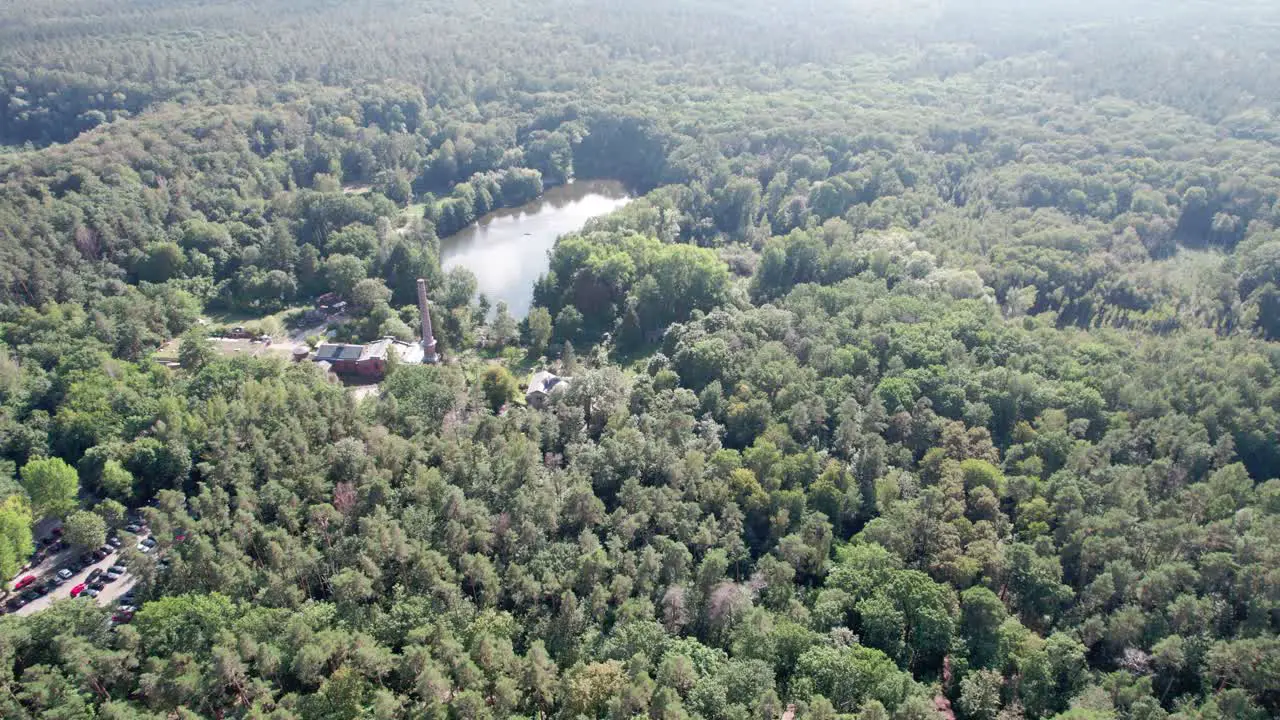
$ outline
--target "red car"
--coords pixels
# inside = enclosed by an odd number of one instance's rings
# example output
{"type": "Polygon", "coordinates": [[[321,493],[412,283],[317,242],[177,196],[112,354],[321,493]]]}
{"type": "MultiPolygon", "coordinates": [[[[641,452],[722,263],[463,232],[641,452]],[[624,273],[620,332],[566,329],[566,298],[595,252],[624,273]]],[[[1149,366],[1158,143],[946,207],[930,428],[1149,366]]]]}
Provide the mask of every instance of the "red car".
{"type": "Polygon", "coordinates": [[[20,590],[27,587],[36,582],[37,578],[33,575],[24,577],[17,581],[14,586],[14,590],[20,590]]]}
{"type": "Polygon", "coordinates": [[[82,583],[73,587],[70,592],[70,597],[74,598],[80,595],[84,591],[86,587],[86,583],[82,583]]]}

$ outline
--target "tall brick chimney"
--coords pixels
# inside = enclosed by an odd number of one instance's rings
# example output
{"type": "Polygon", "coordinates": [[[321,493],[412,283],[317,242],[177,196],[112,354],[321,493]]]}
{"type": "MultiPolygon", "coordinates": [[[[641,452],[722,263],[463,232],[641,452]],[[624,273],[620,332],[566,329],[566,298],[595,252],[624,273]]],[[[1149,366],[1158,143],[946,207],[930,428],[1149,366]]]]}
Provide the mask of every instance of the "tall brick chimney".
{"type": "Polygon", "coordinates": [[[422,342],[424,353],[423,362],[434,363],[440,359],[436,348],[437,344],[434,337],[427,296],[426,281],[420,277],[417,281],[417,290],[422,326],[422,342]]]}

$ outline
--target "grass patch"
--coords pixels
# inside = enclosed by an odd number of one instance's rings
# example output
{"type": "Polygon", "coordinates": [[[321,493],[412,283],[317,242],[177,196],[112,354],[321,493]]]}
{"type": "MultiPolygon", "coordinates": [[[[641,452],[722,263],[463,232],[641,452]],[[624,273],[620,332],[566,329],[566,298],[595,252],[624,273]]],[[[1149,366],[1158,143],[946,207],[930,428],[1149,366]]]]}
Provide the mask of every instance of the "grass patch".
{"type": "Polygon", "coordinates": [[[302,305],[284,309],[278,312],[267,314],[257,314],[240,311],[225,311],[207,312],[202,316],[212,331],[223,328],[228,329],[241,326],[251,331],[257,330],[275,336],[285,334],[290,325],[289,320],[295,316],[299,316],[307,310],[308,306],[302,305]]]}

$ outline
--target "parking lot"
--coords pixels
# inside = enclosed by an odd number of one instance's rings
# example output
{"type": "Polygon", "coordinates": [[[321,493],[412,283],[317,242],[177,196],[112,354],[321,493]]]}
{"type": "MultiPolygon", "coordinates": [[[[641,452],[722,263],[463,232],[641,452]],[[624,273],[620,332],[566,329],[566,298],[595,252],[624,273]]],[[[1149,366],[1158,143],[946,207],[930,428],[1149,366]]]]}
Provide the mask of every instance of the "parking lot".
{"type": "MultiPolygon", "coordinates": [[[[93,569],[99,568],[105,573],[107,568],[119,561],[118,553],[110,555],[79,572],[49,593],[30,602],[12,613],[16,615],[29,615],[43,610],[56,600],[70,599],[70,589],[84,582],[93,569]]],[[[97,597],[92,599],[102,606],[113,606],[118,598],[134,586],[136,579],[127,572],[116,581],[107,584],[97,597]]],[[[84,598],[89,598],[88,594],[80,596],[84,598]]],[[[67,559],[71,557],[68,550],[67,559]]]]}
{"type": "MultiPolygon", "coordinates": [[[[18,615],[29,615],[47,608],[56,600],[70,599],[72,589],[87,583],[90,575],[96,570],[100,571],[98,579],[103,579],[110,567],[122,563],[120,550],[116,550],[84,566],[44,595],[31,600],[16,610],[6,606],[5,611],[18,615]]],[[[77,550],[69,548],[52,554],[37,565],[23,571],[7,584],[11,591],[3,602],[7,603],[24,591],[13,591],[16,582],[31,575],[38,579],[28,587],[33,588],[57,576],[59,570],[77,561],[81,554],[77,550]]],[[[102,606],[113,607],[120,597],[133,588],[137,580],[127,570],[115,580],[105,583],[95,599],[86,593],[81,593],[80,597],[92,599],[102,606]]],[[[138,542],[149,537],[149,532],[142,528],[136,536],[138,542]]],[[[121,535],[122,542],[134,542],[129,535],[121,535]]],[[[52,528],[47,528],[45,533],[52,532],[52,528]]]]}

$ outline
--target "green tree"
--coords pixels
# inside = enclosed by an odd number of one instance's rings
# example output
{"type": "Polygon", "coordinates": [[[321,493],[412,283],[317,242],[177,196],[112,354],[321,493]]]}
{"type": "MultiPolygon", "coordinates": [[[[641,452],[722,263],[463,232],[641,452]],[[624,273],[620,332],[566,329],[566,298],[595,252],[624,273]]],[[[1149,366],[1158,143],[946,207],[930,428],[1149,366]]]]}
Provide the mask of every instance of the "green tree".
{"type": "Polygon", "coordinates": [[[42,517],[49,516],[64,517],[78,506],[79,479],[75,469],[60,458],[45,458],[31,461],[22,468],[21,474],[23,486],[31,500],[32,506],[36,513],[42,517]]]}
{"type": "Polygon", "coordinates": [[[179,347],[178,360],[181,367],[190,372],[196,372],[208,364],[216,357],[207,335],[202,328],[196,326],[186,332],[181,338],[179,347]]]}
{"type": "Polygon", "coordinates": [[[0,577],[6,579],[14,577],[30,553],[32,546],[32,512],[26,500],[19,494],[10,496],[0,501],[0,577]]]}
{"type": "Polygon", "coordinates": [[[530,311],[526,321],[528,329],[528,342],[531,355],[538,356],[545,352],[553,334],[553,324],[551,316],[545,307],[535,306],[530,311]]]}
{"type": "Polygon", "coordinates": [[[353,306],[358,312],[366,314],[370,312],[376,307],[385,305],[390,301],[392,293],[380,279],[367,278],[358,281],[352,288],[348,296],[353,306]]]}
{"type": "Polygon", "coordinates": [[[518,330],[517,323],[511,315],[506,302],[500,300],[496,305],[494,318],[490,326],[490,345],[499,350],[518,339],[518,330]]]}
{"type": "Polygon", "coordinates": [[[134,496],[134,477],[120,462],[114,459],[107,459],[104,464],[101,472],[100,483],[101,490],[111,497],[120,500],[127,500],[134,496]]]}
{"type": "Polygon", "coordinates": [[[219,633],[234,621],[238,613],[234,604],[226,596],[216,593],[206,595],[190,593],[179,596],[163,597],[147,603],[136,615],[134,623],[149,653],[163,657],[175,652],[192,653],[203,657],[212,647],[219,633]]]}
{"type": "Polygon", "coordinates": [[[490,365],[482,375],[480,381],[481,391],[491,411],[495,412],[518,396],[519,384],[512,375],[503,365],[490,365]]]}
{"type": "Polygon", "coordinates": [[[95,548],[104,544],[106,540],[107,525],[103,518],[93,512],[81,510],[71,513],[67,518],[64,524],[65,539],[72,545],[79,548],[95,548]]]}
{"type": "Polygon", "coordinates": [[[576,307],[566,306],[557,314],[554,327],[556,338],[562,342],[567,343],[577,338],[582,329],[584,319],[582,314],[576,307]]]}
{"type": "Polygon", "coordinates": [[[155,243],[148,249],[146,258],[139,269],[139,277],[143,280],[155,283],[161,283],[177,276],[185,265],[185,259],[182,250],[176,243],[169,242],[155,243]]]}
{"type": "Polygon", "coordinates": [[[325,259],[324,266],[324,275],[330,289],[345,298],[351,299],[353,291],[357,284],[367,277],[367,270],[364,262],[354,256],[342,254],[334,254],[325,259]]]}
{"type": "Polygon", "coordinates": [[[994,592],[984,587],[973,587],[961,594],[961,614],[960,631],[966,642],[969,652],[969,659],[974,667],[983,668],[993,667],[999,658],[999,629],[1008,616],[1005,606],[994,592]]]}
{"type": "Polygon", "coordinates": [[[900,671],[892,660],[879,650],[854,645],[847,647],[814,647],[798,657],[796,675],[799,680],[811,683],[813,690],[827,698],[842,712],[855,712],[865,701],[876,700],[893,710],[915,689],[910,676],[900,671]]]}
{"type": "Polygon", "coordinates": [[[101,518],[108,530],[119,528],[125,524],[127,509],[124,505],[113,499],[108,498],[100,502],[93,508],[93,512],[101,518]]]}
{"type": "Polygon", "coordinates": [[[1001,708],[1001,689],[1003,685],[1003,679],[999,672],[991,670],[978,670],[967,674],[961,683],[961,691],[959,706],[964,717],[971,720],[995,720],[1001,708]]]}

